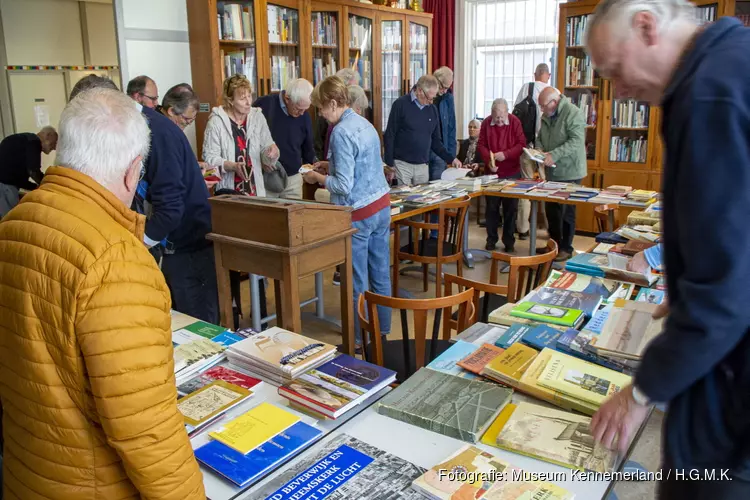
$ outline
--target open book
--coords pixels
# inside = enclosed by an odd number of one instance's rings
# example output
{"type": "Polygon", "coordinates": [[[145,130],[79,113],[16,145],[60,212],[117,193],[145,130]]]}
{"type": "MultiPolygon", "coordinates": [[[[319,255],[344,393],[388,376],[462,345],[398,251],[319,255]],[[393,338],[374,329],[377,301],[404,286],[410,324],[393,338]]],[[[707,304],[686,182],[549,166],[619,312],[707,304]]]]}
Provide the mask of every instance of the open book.
{"type": "MultiPolygon", "coordinates": [[[[524,153],[533,161],[543,164],[545,160],[545,156],[543,152],[539,150],[530,148],[523,148],[524,153]]],[[[557,167],[554,163],[551,168],[557,167]]]]}

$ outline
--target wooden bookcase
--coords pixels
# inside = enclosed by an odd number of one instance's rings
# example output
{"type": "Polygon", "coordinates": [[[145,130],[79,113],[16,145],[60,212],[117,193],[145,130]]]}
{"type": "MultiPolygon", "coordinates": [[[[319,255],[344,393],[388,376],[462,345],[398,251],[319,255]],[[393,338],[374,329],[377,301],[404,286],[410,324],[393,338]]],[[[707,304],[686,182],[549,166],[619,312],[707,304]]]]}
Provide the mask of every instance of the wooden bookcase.
{"type": "Polygon", "coordinates": [[[201,101],[201,108],[196,121],[198,148],[202,148],[204,130],[211,108],[221,104],[222,84],[226,77],[237,72],[247,75],[253,85],[254,97],[279,92],[290,79],[301,77],[315,83],[345,66],[353,67],[359,72],[371,105],[367,117],[382,135],[392,102],[410,88],[422,74],[433,72],[431,42],[432,14],[344,0],[186,0],[187,4],[193,86],[201,101]]]}
{"type": "MultiPolygon", "coordinates": [[[[617,99],[613,83],[602,78],[590,68],[590,61],[584,49],[582,38],[587,17],[595,11],[598,0],[581,0],[560,5],[557,76],[558,88],[583,109],[587,119],[587,132],[586,137],[588,164],[588,175],[583,181],[583,185],[600,188],[616,184],[632,186],[637,189],[661,190],[661,167],[663,159],[663,143],[660,136],[661,120],[661,109],[643,102],[617,99]]],[[[750,25],[750,0],[695,0],[697,17],[705,22],[715,21],[717,17],[737,15],[750,25]]],[[[579,207],[577,215],[577,230],[592,232],[598,231],[592,207],[579,207]]]]}

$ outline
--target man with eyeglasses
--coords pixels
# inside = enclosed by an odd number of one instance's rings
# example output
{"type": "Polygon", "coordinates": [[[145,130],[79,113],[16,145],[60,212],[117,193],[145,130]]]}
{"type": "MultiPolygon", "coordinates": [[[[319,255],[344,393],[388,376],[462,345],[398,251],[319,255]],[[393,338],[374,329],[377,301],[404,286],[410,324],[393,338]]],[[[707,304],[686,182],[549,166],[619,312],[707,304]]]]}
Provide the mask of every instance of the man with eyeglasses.
{"type": "Polygon", "coordinates": [[[454,168],[463,166],[455,155],[447,151],[440,136],[440,122],[437,108],[432,104],[439,91],[439,81],[432,75],[423,75],[409,93],[398,98],[392,105],[384,137],[385,155],[384,160],[388,166],[395,167],[398,184],[411,185],[426,183],[430,180],[428,166],[431,151],[454,168]]]}
{"type": "Polygon", "coordinates": [[[158,89],[156,84],[149,76],[141,75],[132,79],[128,84],[126,92],[131,98],[143,106],[148,108],[155,109],[158,105],[158,89]]]}

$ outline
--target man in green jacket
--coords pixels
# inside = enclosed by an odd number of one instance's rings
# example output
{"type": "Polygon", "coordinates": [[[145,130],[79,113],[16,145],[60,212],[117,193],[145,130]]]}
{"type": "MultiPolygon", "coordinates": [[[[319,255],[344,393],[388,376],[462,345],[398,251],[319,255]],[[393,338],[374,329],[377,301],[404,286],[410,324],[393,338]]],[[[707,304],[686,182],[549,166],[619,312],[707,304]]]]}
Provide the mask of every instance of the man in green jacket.
{"type": "MultiPolygon", "coordinates": [[[[545,154],[546,179],[552,181],[580,183],[587,174],[587,164],[585,144],[585,121],[582,111],[566,97],[553,87],[546,87],[539,95],[538,102],[543,115],[537,143],[545,154]]],[[[558,256],[555,261],[564,261],[570,259],[574,250],[572,246],[576,223],[576,205],[565,205],[547,202],[546,207],[550,237],[558,244],[558,256]]]]}

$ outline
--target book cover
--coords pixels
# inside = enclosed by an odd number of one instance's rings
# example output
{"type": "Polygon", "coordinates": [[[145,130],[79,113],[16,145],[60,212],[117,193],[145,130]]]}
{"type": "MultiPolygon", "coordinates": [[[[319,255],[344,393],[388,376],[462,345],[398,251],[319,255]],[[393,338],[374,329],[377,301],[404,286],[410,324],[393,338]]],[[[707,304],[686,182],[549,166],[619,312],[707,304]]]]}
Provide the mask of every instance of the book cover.
{"type": "Polygon", "coordinates": [[[326,498],[368,500],[394,499],[417,500],[421,496],[410,488],[412,481],[424,473],[424,469],[383,450],[345,434],[341,434],[318,445],[302,459],[295,462],[253,494],[253,498],[260,500],[322,500],[326,498]]]}
{"type": "Polygon", "coordinates": [[[607,298],[617,289],[617,283],[610,280],[568,272],[552,270],[549,277],[543,286],[548,287],[568,290],[576,292],[581,292],[593,295],[598,295],[607,298]]]}
{"type": "Polygon", "coordinates": [[[195,455],[197,460],[238,486],[242,487],[259,480],[321,435],[322,431],[305,423],[300,421],[265,442],[247,454],[242,454],[218,441],[213,440],[195,450],[195,455]]]}
{"type": "Polygon", "coordinates": [[[630,240],[625,244],[623,248],[622,253],[629,256],[633,256],[640,252],[642,252],[656,245],[656,242],[646,242],[634,240],[630,240]]]}
{"type": "Polygon", "coordinates": [[[551,483],[524,479],[528,475],[520,468],[510,464],[489,453],[471,445],[466,445],[427,471],[413,482],[412,487],[425,497],[434,500],[467,500],[471,499],[494,500],[572,500],[575,495],[551,483]],[[454,476],[449,476],[443,471],[467,473],[462,480],[454,476]]]}
{"type": "Polygon", "coordinates": [[[561,336],[563,332],[545,325],[540,325],[535,327],[525,334],[521,340],[525,344],[535,349],[540,351],[545,348],[555,348],[557,340],[561,336]]]}
{"type": "Polygon", "coordinates": [[[219,428],[209,433],[212,438],[219,441],[241,453],[246,454],[265,441],[287,429],[300,420],[297,416],[267,402],[264,402],[219,428]]]}
{"type": "Polygon", "coordinates": [[[177,404],[179,410],[183,415],[185,422],[190,426],[197,427],[230,408],[250,396],[252,392],[247,389],[233,385],[222,380],[217,380],[190,395],[180,399],[177,404]]]}
{"type": "Polygon", "coordinates": [[[537,355],[538,351],[521,343],[515,343],[505,350],[503,354],[496,358],[487,365],[481,374],[485,376],[509,385],[515,385],[515,384],[537,355]]]}
{"type": "Polygon", "coordinates": [[[470,380],[422,368],[378,402],[378,413],[441,434],[468,442],[476,442],[510,398],[513,390],[478,379],[470,380]],[[456,399],[457,394],[461,395],[459,404],[456,399]]]}
{"type": "Polygon", "coordinates": [[[632,283],[619,283],[615,290],[608,298],[604,300],[604,303],[609,305],[614,303],[619,299],[625,300],[629,300],[634,292],[636,286],[632,283]]]}
{"type": "Polygon", "coordinates": [[[625,386],[631,382],[631,377],[560,352],[550,351],[550,358],[545,368],[538,378],[539,384],[548,388],[596,405],[600,405],[609,397],[618,392],[625,386]]]}
{"type": "Polygon", "coordinates": [[[477,345],[478,346],[486,343],[491,344],[495,344],[497,339],[503,335],[507,327],[478,322],[456,336],[453,340],[457,341],[460,340],[477,345]]]}
{"type": "Polygon", "coordinates": [[[184,396],[192,393],[217,380],[222,380],[229,383],[246,389],[250,389],[261,382],[259,379],[244,374],[225,366],[215,366],[196,377],[178,386],[177,389],[179,394],[184,396]]]}
{"type": "Polygon", "coordinates": [[[503,349],[491,344],[484,344],[457,363],[458,366],[474,374],[480,374],[486,365],[505,351],[503,349]]]}
{"type": "Polygon", "coordinates": [[[658,306],[650,303],[621,300],[617,300],[614,305],[599,335],[592,338],[589,342],[587,347],[601,353],[605,353],[609,356],[623,357],[627,359],[638,360],[647,346],[655,336],[659,335],[663,329],[663,319],[654,319],[653,314],[658,306]]]}
{"type": "Polygon", "coordinates": [[[504,334],[495,341],[495,346],[506,349],[521,339],[528,332],[535,328],[535,324],[514,324],[507,328],[504,334]]]}
{"type": "Polygon", "coordinates": [[[521,402],[513,408],[509,405],[508,412],[512,411],[507,421],[497,435],[495,446],[565,467],[594,472],[612,472],[616,459],[615,453],[594,442],[590,429],[591,418],[560,410],[553,409],[525,402],[521,402]]]}
{"type": "Polygon", "coordinates": [[[427,365],[427,368],[451,375],[467,378],[475,378],[477,376],[458,365],[461,360],[475,352],[479,348],[477,345],[459,340],[427,365]]]}
{"type": "Polygon", "coordinates": [[[554,306],[530,302],[524,302],[517,305],[511,312],[512,317],[518,317],[544,323],[548,323],[571,327],[575,327],[579,325],[583,319],[584,314],[583,311],[560,306],[554,306]]]}
{"type": "Polygon", "coordinates": [[[381,367],[363,360],[358,359],[345,354],[339,354],[337,357],[319,366],[313,372],[319,373],[318,377],[322,378],[326,375],[334,378],[338,381],[344,382],[360,388],[365,391],[369,391],[378,390],[395,379],[396,372],[387,368],[381,367]]]}
{"type": "Polygon", "coordinates": [[[556,350],[584,360],[613,370],[621,373],[625,373],[631,375],[634,367],[629,366],[623,363],[597,354],[585,348],[591,337],[584,337],[588,334],[584,331],[580,332],[574,329],[568,329],[557,341],[556,350]],[[581,339],[577,339],[580,335],[581,339]]]}
{"type": "Polygon", "coordinates": [[[550,287],[542,287],[528,295],[524,302],[534,302],[540,304],[559,306],[572,309],[577,309],[583,311],[586,316],[590,318],[599,307],[603,299],[601,294],[592,294],[581,292],[550,287]]]}
{"type": "Polygon", "coordinates": [[[507,303],[490,313],[488,320],[492,323],[509,327],[515,324],[538,324],[538,322],[529,319],[512,316],[511,311],[518,305],[514,303],[507,303]]]}
{"type": "Polygon", "coordinates": [[[664,290],[660,290],[648,288],[641,288],[635,300],[637,302],[644,302],[658,305],[665,301],[666,294],[664,290]]]}

